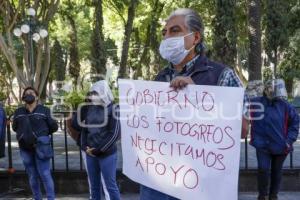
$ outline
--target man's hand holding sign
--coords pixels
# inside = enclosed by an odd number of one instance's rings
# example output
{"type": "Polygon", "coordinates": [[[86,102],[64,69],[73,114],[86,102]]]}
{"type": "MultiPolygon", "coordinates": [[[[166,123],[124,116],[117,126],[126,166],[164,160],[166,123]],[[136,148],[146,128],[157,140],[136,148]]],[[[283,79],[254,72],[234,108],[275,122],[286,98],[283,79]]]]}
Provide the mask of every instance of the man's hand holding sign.
{"type": "MultiPolygon", "coordinates": [[[[239,88],[227,88],[215,86],[236,87],[242,87],[241,81],[231,68],[223,64],[212,61],[205,55],[204,28],[201,18],[198,13],[190,9],[175,9],[165,21],[162,31],[163,39],[160,44],[159,51],[161,57],[170,63],[158,73],[153,81],[169,83],[159,83],[121,80],[119,85],[122,123],[122,141],[124,164],[124,173],[132,179],[141,183],[140,194],[140,200],[177,200],[177,198],[192,200],[214,200],[218,199],[227,200],[237,199],[237,190],[239,155],[241,128],[243,89],[239,88]]],[[[245,128],[248,123],[244,120],[245,128]]]]}

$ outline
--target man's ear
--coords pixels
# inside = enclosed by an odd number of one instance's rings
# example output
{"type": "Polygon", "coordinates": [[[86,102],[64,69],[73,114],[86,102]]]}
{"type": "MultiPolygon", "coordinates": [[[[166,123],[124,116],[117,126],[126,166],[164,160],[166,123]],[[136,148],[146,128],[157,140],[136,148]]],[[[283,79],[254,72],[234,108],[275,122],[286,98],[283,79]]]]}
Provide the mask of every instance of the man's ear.
{"type": "Polygon", "coordinates": [[[201,34],[199,33],[201,32],[196,32],[194,33],[195,35],[194,45],[198,44],[198,42],[199,44],[202,38],[201,34]]]}

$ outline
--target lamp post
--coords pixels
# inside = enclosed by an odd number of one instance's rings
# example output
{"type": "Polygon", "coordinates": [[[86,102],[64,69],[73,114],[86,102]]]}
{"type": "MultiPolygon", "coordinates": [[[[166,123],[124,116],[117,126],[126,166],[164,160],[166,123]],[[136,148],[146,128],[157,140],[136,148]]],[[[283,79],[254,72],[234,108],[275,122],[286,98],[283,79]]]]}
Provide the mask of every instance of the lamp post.
{"type": "Polygon", "coordinates": [[[29,47],[28,52],[28,59],[30,67],[30,69],[29,73],[31,86],[34,86],[35,66],[34,59],[34,54],[33,41],[38,42],[42,37],[42,39],[47,37],[49,35],[48,34],[47,30],[43,28],[44,27],[38,25],[38,22],[33,18],[36,14],[36,12],[33,8],[29,8],[27,11],[28,18],[22,22],[22,24],[18,27],[17,27],[13,30],[13,34],[18,37],[20,37],[23,35],[27,35],[29,47]]]}

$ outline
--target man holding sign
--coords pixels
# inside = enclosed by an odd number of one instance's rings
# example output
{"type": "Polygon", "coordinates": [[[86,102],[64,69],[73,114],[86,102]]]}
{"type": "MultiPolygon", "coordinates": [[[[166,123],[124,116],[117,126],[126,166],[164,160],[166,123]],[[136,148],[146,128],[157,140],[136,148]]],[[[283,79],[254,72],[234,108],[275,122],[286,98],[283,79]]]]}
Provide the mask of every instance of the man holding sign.
{"type": "Polygon", "coordinates": [[[200,16],[194,11],[190,9],[177,9],[168,18],[162,33],[164,37],[159,49],[162,57],[169,61],[169,65],[156,76],[155,81],[170,82],[170,84],[120,80],[119,84],[122,128],[123,168],[124,173],[132,179],[142,184],[140,195],[140,200],[155,200],[192,199],[211,200],[215,199],[232,200],[237,199],[237,194],[226,194],[237,191],[239,155],[239,141],[241,126],[241,115],[235,113],[242,107],[243,99],[243,89],[211,87],[215,86],[242,87],[240,80],[229,67],[210,61],[204,54],[203,36],[204,28],[200,16]],[[234,114],[238,117],[229,119],[223,116],[221,112],[234,114]],[[218,187],[224,180],[223,189],[218,187]],[[209,85],[200,87],[191,85],[209,85]],[[190,85],[186,90],[186,85],[190,85]]]}

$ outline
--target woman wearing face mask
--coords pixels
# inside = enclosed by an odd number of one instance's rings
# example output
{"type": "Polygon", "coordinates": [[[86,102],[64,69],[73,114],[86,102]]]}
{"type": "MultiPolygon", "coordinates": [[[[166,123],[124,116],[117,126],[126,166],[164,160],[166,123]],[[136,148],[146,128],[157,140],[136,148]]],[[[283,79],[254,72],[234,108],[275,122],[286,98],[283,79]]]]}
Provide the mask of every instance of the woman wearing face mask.
{"type": "Polygon", "coordinates": [[[116,180],[117,151],[116,142],[120,134],[120,127],[117,108],[113,103],[113,95],[106,81],[98,81],[91,87],[88,98],[90,101],[83,109],[78,111],[80,116],[79,120],[81,128],[81,148],[87,153],[86,157],[87,171],[89,180],[91,196],[92,200],[101,200],[101,185],[104,191],[107,191],[109,199],[114,200],[120,200],[120,195],[116,180]]]}
{"type": "Polygon", "coordinates": [[[35,200],[42,200],[42,195],[40,187],[40,182],[42,182],[47,195],[47,199],[51,200],[55,199],[54,185],[50,169],[50,159],[53,155],[53,151],[50,142],[50,137],[49,135],[57,131],[58,127],[57,123],[51,117],[50,109],[42,105],[38,104],[38,92],[32,87],[28,87],[23,91],[22,99],[25,103],[25,105],[17,109],[14,114],[12,128],[16,132],[20,150],[20,154],[28,176],[31,189],[35,200]]]}
{"type": "Polygon", "coordinates": [[[280,189],[280,186],[283,164],[289,152],[293,150],[293,144],[297,138],[299,130],[299,117],[296,110],[285,100],[287,96],[284,81],[280,79],[272,80],[266,82],[263,96],[254,98],[251,101],[251,140],[250,144],[256,148],[256,152],[258,164],[258,176],[257,178],[259,195],[258,196],[258,200],[278,200],[277,196],[280,189]],[[263,105],[263,111],[259,113],[259,111],[263,105]]]}
{"type": "MultiPolygon", "coordinates": [[[[81,135],[82,129],[80,125],[78,123],[78,113],[73,113],[72,118],[67,120],[67,124],[66,122],[68,134],[75,140],[77,145],[80,147],[81,145],[81,135]]],[[[104,188],[101,186],[104,185],[102,176],[101,179],[102,185],[99,186],[102,188],[102,189],[105,195],[105,199],[110,199],[109,196],[108,191],[104,188]]],[[[94,93],[92,92],[88,92],[87,94],[84,102],[90,105],[91,101],[89,97],[94,93]]],[[[82,150],[81,149],[81,153],[83,160],[85,168],[86,169],[87,169],[86,160],[86,152],[82,150]]],[[[87,111],[88,106],[82,106],[80,109],[80,115],[83,116],[84,116],[86,111],[87,111]]],[[[89,188],[91,188],[89,178],[88,179],[89,188]]],[[[89,189],[89,193],[91,199],[91,192],[89,189]]]]}

